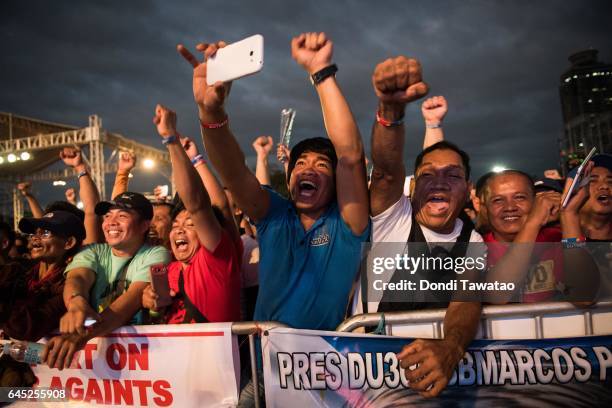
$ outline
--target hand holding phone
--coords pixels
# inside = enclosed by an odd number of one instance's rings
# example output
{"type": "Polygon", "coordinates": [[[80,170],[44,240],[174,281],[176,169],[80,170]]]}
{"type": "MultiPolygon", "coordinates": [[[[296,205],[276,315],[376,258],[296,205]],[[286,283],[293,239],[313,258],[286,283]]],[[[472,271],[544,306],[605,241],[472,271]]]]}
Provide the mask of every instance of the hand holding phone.
{"type": "Polygon", "coordinates": [[[206,76],[208,85],[212,85],[219,81],[223,82],[227,82],[259,72],[263,66],[263,53],[264,49],[263,36],[258,34],[226,46],[217,50],[215,54],[208,58],[207,63],[207,72],[206,76]]]}
{"type": "Polygon", "coordinates": [[[170,290],[168,282],[167,269],[165,265],[155,265],[150,268],[151,285],[153,289],[158,296],[156,303],[157,308],[165,307],[171,304],[173,300],[170,294],[170,290]]]}
{"type": "Polygon", "coordinates": [[[578,167],[576,175],[573,179],[569,189],[563,199],[562,204],[562,208],[566,208],[571,198],[577,191],[582,185],[584,172],[587,165],[590,160],[596,151],[596,147],[593,147],[578,167]]]}

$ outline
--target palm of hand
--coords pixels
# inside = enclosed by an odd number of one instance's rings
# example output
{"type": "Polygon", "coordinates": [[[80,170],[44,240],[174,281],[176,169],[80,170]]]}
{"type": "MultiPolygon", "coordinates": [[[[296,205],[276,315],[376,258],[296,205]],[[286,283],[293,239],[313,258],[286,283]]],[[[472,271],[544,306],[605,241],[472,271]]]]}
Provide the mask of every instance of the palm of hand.
{"type": "Polygon", "coordinates": [[[196,103],[210,109],[215,109],[219,108],[223,105],[225,94],[221,98],[215,91],[214,86],[209,85],[207,84],[206,67],[206,63],[201,63],[194,69],[193,80],[193,92],[196,103]]]}

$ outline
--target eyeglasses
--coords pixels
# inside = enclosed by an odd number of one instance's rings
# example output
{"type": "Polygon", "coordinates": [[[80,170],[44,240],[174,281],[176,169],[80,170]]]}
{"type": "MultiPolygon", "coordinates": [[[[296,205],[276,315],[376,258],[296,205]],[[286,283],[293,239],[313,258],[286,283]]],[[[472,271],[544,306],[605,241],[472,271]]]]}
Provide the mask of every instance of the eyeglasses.
{"type": "Polygon", "coordinates": [[[32,234],[28,234],[28,238],[31,239],[37,236],[38,236],[43,239],[48,239],[52,237],[53,235],[53,233],[51,231],[47,230],[39,230],[32,234]]]}

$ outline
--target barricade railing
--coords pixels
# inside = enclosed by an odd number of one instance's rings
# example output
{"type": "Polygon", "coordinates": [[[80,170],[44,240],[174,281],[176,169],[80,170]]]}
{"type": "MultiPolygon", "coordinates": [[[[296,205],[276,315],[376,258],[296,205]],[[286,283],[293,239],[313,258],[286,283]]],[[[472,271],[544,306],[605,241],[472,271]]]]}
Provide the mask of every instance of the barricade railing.
{"type": "MultiPolygon", "coordinates": [[[[483,307],[481,318],[481,325],[477,338],[493,339],[499,337],[494,334],[494,325],[507,324],[525,319],[532,320],[536,340],[548,337],[572,337],[568,335],[558,335],[546,336],[544,325],[545,319],[554,319],[560,317],[571,317],[571,324],[577,324],[577,317],[584,325],[584,330],[579,334],[574,330],[575,335],[583,335],[612,334],[612,301],[603,301],[586,308],[580,308],[570,303],[562,302],[552,302],[532,304],[489,305],[483,307]],[[597,324],[596,330],[594,326],[595,320],[597,324]]],[[[393,335],[407,335],[393,328],[403,325],[413,325],[430,326],[431,332],[431,338],[443,338],[443,322],[447,309],[436,309],[432,310],[407,312],[373,313],[356,315],[346,320],[337,327],[336,331],[351,332],[359,328],[373,327],[378,326],[383,318],[388,334],[393,335]]],[[[525,338],[525,332],[518,332],[519,337],[505,337],[508,338],[525,338]]]]}
{"type": "Polygon", "coordinates": [[[249,343],[249,356],[251,367],[251,374],[254,390],[254,402],[255,408],[260,408],[260,394],[257,367],[257,357],[255,341],[255,335],[263,333],[268,330],[278,327],[290,327],[282,323],[273,321],[258,322],[260,321],[242,321],[240,322],[233,322],[231,327],[233,335],[247,335],[249,343]]]}

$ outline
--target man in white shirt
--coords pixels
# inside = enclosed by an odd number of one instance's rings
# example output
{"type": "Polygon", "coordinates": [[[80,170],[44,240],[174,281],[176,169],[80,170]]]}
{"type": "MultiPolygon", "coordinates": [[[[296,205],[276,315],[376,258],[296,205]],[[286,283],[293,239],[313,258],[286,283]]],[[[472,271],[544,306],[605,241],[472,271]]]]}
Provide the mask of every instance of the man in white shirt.
{"type": "MultiPolygon", "coordinates": [[[[403,120],[406,104],[427,94],[428,88],[422,80],[421,67],[417,60],[401,56],[386,60],[377,66],[373,75],[373,83],[379,102],[376,121],[372,133],[372,156],[374,167],[370,189],[370,202],[373,225],[372,241],[374,246],[382,242],[397,243],[403,248],[408,241],[453,242],[460,240],[482,243],[482,238],[469,223],[465,225],[458,217],[467,201],[471,185],[469,181],[469,156],[451,143],[442,141],[434,144],[421,152],[417,159],[415,167],[415,187],[411,198],[405,197],[403,190],[406,170],[403,163],[404,133],[403,120]]],[[[440,340],[417,340],[406,346],[399,355],[412,389],[427,397],[437,396],[446,386],[458,361],[462,358],[466,348],[474,337],[479,322],[481,307],[480,302],[466,302],[450,301],[444,321],[444,338],[440,340]],[[417,368],[413,370],[407,368],[416,364],[417,368]]],[[[371,311],[369,303],[367,312],[381,311],[381,304],[375,305],[375,309],[371,311]]],[[[471,256],[466,253],[464,248],[463,256],[471,256]]]]}

